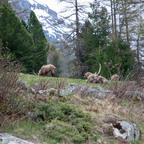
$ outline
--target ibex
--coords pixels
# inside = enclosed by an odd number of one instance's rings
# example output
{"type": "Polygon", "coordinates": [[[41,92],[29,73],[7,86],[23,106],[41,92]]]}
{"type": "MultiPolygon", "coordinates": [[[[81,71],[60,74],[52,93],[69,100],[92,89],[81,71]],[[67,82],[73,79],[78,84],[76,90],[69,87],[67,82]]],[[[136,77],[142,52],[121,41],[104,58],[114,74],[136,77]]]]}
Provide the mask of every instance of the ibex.
{"type": "Polygon", "coordinates": [[[119,80],[119,76],[117,74],[113,74],[115,75],[111,76],[111,81],[118,81],[119,80]]]}
{"type": "Polygon", "coordinates": [[[38,74],[34,74],[40,76],[44,76],[48,74],[48,73],[52,73],[51,74],[54,78],[55,74],[55,71],[56,67],[54,65],[51,64],[45,65],[40,68],[42,69],[40,69],[38,74]]]}
{"type": "Polygon", "coordinates": [[[99,69],[98,73],[93,74],[89,72],[88,71],[85,75],[85,78],[87,78],[87,83],[97,83],[104,84],[108,83],[108,80],[105,78],[101,76],[99,76],[99,75],[101,71],[101,64],[99,64],[99,69]]]}

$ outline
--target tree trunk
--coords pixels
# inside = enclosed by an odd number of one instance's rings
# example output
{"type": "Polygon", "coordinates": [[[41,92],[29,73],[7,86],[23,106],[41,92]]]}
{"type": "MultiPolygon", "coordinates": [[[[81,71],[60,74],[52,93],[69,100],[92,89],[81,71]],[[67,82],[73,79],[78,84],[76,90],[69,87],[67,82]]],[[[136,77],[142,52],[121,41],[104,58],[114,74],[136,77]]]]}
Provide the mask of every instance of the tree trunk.
{"type": "Polygon", "coordinates": [[[114,12],[114,22],[115,32],[115,36],[117,39],[117,26],[116,13],[116,2],[117,1],[113,0],[113,4],[114,8],[113,6],[114,12]]]}
{"type": "Polygon", "coordinates": [[[75,0],[75,4],[76,16],[76,37],[77,41],[79,37],[79,22],[78,13],[78,9],[77,0],[75,0]]]}
{"type": "Polygon", "coordinates": [[[127,8],[126,2],[127,4],[127,0],[124,0],[124,4],[122,1],[123,7],[123,11],[124,17],[126,28],[126,32],[127,44],[129,45],[130,44],[129,39],[129,35],[128,22],[127,14],[127,10],[126,6],[127,8]]]}
{"type": "Polygon", "coordinates": [[[137,59],[138,65],[140,63],[139,54],[139,39],[140,35],[138,33],[137,44],[137,59]]]}
{"type": "Polygon", "coordinates": [[[114,34],[114,26],[113,13],[113,5],[112,0],[110,0],[111,6],[111,12],[112,24],[112,34],[114,34]]]}

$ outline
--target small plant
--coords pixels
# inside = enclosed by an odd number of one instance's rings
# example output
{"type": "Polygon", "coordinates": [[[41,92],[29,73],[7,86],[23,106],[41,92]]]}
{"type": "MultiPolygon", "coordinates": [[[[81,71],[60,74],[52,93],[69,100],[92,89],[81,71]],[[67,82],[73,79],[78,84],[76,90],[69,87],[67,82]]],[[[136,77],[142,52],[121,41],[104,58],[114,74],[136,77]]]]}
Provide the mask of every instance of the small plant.
{"type": "Polygon", "coordinates": [[[94,136],[90,139],[96,142],[100,139],[101,139],[101,135],[98,135],[94,136]]]}

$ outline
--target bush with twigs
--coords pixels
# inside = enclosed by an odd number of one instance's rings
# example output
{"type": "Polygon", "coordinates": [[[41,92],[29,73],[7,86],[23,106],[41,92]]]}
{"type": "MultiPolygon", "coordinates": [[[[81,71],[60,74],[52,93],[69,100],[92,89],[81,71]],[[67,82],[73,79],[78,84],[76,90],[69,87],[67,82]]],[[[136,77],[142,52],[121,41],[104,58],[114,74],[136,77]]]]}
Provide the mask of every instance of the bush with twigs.
{"type": "Polygon", "coordinates": [[[13,120],[14,122],[15,118],[19,118],[22,116],[23,116],[27,109],[27,105],[26,102],[23,97],[23,93],[21,88],[17,83],[20,71],[20,65],[18,62],[14,61],[12,61],[10,53],[8,49],[9,48],[4,48],[1,43],[0,48],[0,116],[2,116],[0,119],[0,125],[4,124],[6,123],[8,119],[13,120]]]}

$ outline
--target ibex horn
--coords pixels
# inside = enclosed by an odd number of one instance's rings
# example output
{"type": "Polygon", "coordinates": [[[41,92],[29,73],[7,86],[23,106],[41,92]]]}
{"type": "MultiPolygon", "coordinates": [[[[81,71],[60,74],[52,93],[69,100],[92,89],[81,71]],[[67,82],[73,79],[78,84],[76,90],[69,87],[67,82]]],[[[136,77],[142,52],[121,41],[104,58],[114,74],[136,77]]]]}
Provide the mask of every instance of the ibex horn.
{"type": "Polygon", "coordinates": [[[99,62],[99,69],[98,73],[94,73],[97,75],[99,75],[101,71],[101,64],[99,62]]]}

